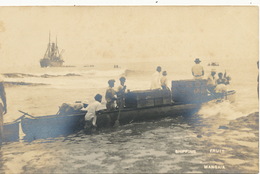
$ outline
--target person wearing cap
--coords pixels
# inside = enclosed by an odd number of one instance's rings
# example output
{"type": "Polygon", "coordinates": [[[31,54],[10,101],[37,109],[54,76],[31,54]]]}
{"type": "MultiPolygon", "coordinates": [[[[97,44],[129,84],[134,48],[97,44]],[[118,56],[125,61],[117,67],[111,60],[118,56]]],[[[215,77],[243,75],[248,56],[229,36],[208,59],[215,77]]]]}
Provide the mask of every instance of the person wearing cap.
{"type": "Polygon", "coordinates": [[[162,89],[165,90],[169,90],[168,85],[167,72],[168,71],[163,71],[162,75],[163,75],[160,80],[162,89]]]}
{"type": "Polygon", "coordinates": [[[95,101],[87,106],[87,112],[85,116],[85,126],[84,128],[86,133],[91,133],[92,129],[97,127],[96,120],[97,122],[97,117],[96,113],[101,110],[101,107],[102,95],[98,94],[94,97],[95,101]]]}
{"type": "Polygon", "coordinates": [[[2,76],[0,74],[0,96],[1,100],[0,105],[0,145],[2,145],[3,137],[3,115],[7,113],[6,95],[4,85],[4,80],[2,76]]]}
{"type": "Polygon", "coordinates": [[[118,86],[116,94],[117,94],[117,107],[119,108],[123,108],[125,105],[125,95],[126,87],[125,83],[126,79],[125,77],[120,77],[120,85],[118,86]]]}
{"type": "Polygon", "coordinates": [[[114,101],[117,100],[116,95],[116,91],[113,89],[115,81],[116,80],[112,79],[108,81],[109,86],[106,91],[105,98],[107,103],[106,106],[107,110],[109,110],[110,111],[115,109],[115,105],[114,101]]]}
{"type": "Polygon", "coordinates": [[[161,89],[161,84],[160,80],[161,74],[160,75],[161,69],[161,68],[159,65],[156,69],[156,71],[152,76],[151,85],[150,89],[153,89],[151,90],[156,89],[161,89]]]}
{"type": "Polygon", "coordinates": [[[207,79],[207,87],[209,92],[214,93],[216,92],[214,90],[216,86],[216,81],[215,77],[216,71],[215,69],[212,69],[210,74],[207,79]]]}
{"type": "Polygon", "coordinates": [[[204,70],[202,65],[200,65],[200,61],[201,62],[199,58],[196,58],[194,62],[195,62],[195,64],[192,68],[192,75],[193,75],[195,79],[202,79],[204,75],[204,70]]]}

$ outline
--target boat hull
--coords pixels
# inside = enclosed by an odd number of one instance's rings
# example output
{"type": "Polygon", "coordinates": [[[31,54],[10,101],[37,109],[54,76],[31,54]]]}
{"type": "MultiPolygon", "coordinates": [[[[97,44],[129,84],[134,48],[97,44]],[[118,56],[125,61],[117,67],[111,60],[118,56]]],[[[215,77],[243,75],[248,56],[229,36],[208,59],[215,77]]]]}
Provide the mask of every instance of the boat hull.
{"type": "MultiPolygon", "coordinates": [[[[171,104],[158,106],[139,108],[124,108],[119,111],[119,110],[110,111],[104,110],[99,114],[97,116],[97,125],[99,129],[104,128],[112,127],[119,116],[119,122],[121,125],[128,124],[134,122],[138,122],[158,119],[166,117],[172,117],[192,115],[197,112],[200,108],[202,103],[191,103],[187,104],[179,103],[173,103],[171,104]]],[[[34,118],[23,118],[21,121],[22,130],[26,135],[24,139],[28,141],[32,141],[36,139],[43,139],[51,137],[64,136],[74,133],[84,128],[84,117],[87,112],[81,112],[68,115],[56,115],[42,116],[34,118]]],[[[209,96],[207,101],[215,99],[223,98],[223,95],[215,96],[209,96]]],[[[231,95],[235,95],[235,91],[227,94],[231,95]]]]}
{"type": "Polygon", "coordinates": [[[43,58],[45,59],[41,59],[40,62],[41,67],[61,67],[63,65],[63,61],[61,60],[53,61],[49,59],[43,58]]]}
{"type": "MultiPolygon", "coordinates": [[[[60,115],[41,116],[36,118],[25,118],[21,120],[22,129],[25,134],[24,140],[28,141],[32,141],[36,139],[43,139],[52,137],[65,136],[76,132],[84,128],[84,117],[87,112],[82,112],[77,114],[60,116],[60,115]]],[[[137,122],[157,119],[169,116],[173,117],[185,114],[192,114],[198,110],[200,106],[196,104],[192,104],[180,105],[172,104],[172,105],[153,107],[142,108],[138,109],[128,108],[122,109],[120,112],[120,116],[119,120],[120,124],[127,124],[133,122],[137,122]]],[[[104,110],[104,112],[97,115],[97,125],[100,129],[109,127],[113,126],[119,114],[119,109],[111,112],[104,110]]]]}
{"type": "Polygon", "coordinates": [[[23,140],[31,141],[37,139],[43,139],[53,137],[57,137],[63,135],[65,136],[70,134],[83,128],[83,125],[82,125],[84,118],[85,113],[78,113],[80,114],[62,116],[58,115],[41,116],[34,119],[30,118],[23,118],[21,121],[21,126],[23,131],[26,135],[23,140]]]}

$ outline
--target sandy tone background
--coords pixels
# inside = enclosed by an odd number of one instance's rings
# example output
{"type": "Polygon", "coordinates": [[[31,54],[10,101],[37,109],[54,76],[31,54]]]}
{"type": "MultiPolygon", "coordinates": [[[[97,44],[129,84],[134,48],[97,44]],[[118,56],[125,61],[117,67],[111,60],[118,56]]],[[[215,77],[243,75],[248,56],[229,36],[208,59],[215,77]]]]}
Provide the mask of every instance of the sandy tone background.
{"type": "Polygon", "coordinates": [[[59,47],[65,50],[64,57],[66,64],[83,64],[104,61],[114,61],[131,62],[146,61],[150,62],[157,61],[173,61],[180,60],[189,62],[193,61],[195,57],[199,57],[209,61],[218,61],[223,60],[230,61],[233,66],[242,65],[252,61],[256,62],[258,58],[258,6],[240,6],[235,7],[229,6],[216,7],[212,6],[208,7],[178,7],[174,6],[162,7],[100,7],[95,6],[91,7],[1,7],[0,14],[0,42],[1,68],[8,67],[38,65],[39,58],[42,58],[48,42],[49,30],[54,42],[57,35],[59,47]]]}

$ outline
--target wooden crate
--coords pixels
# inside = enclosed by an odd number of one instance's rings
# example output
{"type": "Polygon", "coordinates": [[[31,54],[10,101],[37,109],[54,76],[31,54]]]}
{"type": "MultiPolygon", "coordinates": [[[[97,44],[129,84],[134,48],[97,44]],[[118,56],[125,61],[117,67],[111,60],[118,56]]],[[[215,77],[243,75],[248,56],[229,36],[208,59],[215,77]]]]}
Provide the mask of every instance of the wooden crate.
{"type": "Polygon", "coordinates": [[[176,102],[190,103],[194,103],[201,102],[207,95],[207,80],[181,80],[179,81],[172,81],[172,100],[176,102]]]}
{"type": "Polygon", "coordinates": [[[154,106],[154,99],[147,99],[145,100],[138,100],[137,103],[137,108],[150,107],[154,106]]]}

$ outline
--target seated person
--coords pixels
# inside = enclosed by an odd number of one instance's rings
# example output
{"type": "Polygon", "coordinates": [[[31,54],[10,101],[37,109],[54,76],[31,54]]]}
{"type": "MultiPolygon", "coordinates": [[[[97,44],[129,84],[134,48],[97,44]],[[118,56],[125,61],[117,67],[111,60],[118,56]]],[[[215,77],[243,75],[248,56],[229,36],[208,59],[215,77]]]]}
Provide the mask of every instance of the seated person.
{"type": "Polygon", "coordinates": [[[223,73],[219,72],[221,73],[218,73],[219,78],[218,78],[216,82],[217,84],[216,89],[215,87],[215,92],[218,93],[226,93],[227,91],[227,86],[225,85],[229,84],[230,77],[225,77],[225,74],[223,79],[223,73]]]}
{"type": "Polygon", "coordinates": [[[216,81],[217,84],[226,84],[224,85],[228,84],[228,80],[225,78],[223,78],[223,73],[219,72],[221,73],[218,73],[218,77],[219,77],[216,81]]]}

